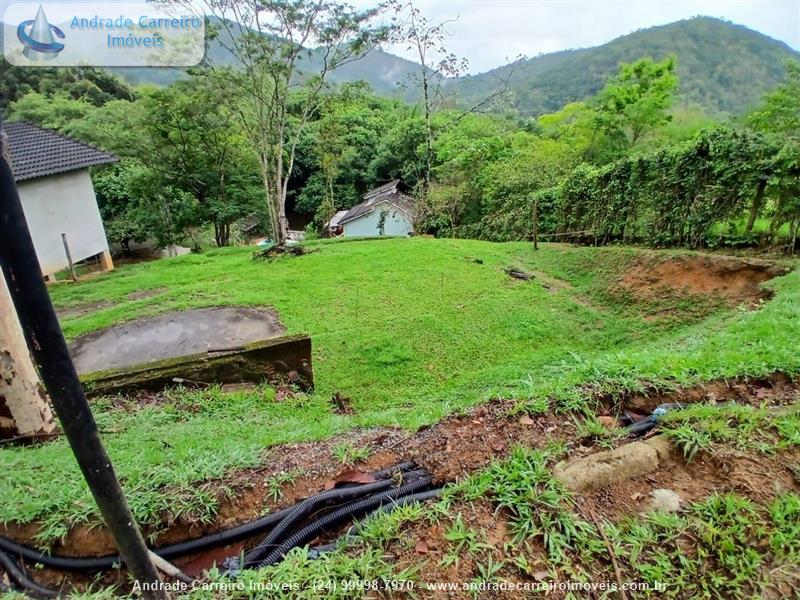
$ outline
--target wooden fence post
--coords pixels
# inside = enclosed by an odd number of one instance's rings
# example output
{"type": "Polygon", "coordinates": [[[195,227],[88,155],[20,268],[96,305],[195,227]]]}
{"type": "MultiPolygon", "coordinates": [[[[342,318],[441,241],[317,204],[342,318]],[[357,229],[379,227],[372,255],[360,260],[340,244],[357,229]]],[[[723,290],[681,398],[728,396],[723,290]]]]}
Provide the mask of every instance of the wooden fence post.
{"type": "Polygon", "coordinates": [[[31,438],[52,434],[56,428],[56,423],[48,402],[47,395],[32,360],[7,287],[5,277],[0,272],[0,439],[16,438],[20,437],[31,438]]]}
{"type": "Polygon", "coordinates": [[[68,262],[68,265],[72,281],[75,282],[77,281],[77,276],[76,272],[67,240],[66,233],[61,234],[63,244],[68,262]]]}

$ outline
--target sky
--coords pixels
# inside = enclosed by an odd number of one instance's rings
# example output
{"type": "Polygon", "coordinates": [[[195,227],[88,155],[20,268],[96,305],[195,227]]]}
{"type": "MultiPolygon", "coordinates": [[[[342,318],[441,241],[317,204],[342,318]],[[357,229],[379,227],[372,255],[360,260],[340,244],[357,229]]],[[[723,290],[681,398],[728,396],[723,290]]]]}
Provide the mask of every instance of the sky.
{"type": "MultiPolygon", "coordinates": [[[[434,23],[456,19],[446,26],[448,50],[469,62],[468,73],[474,74],[500,66],[521,55],[529,57],[564,49],[597,46],[639,29],[665,24],[699,15],[717,17],[743,25],[779,40],[800,51],[800,0],[504,0],[414,0],[416,6],[434,23]]],[[[401,44],[383,46],[386,51],[414,61],[414,54],[401,44]]],[[[0,0],[0,6],[20,2],[38,5],[59,4],[65,0],[0,0]]],[[[67,5],[72,9],[81,3],[114,5],[96,0],[66,0],[67,5]]],[[[362,7],[375,6],[379,0],[340,0],[362,7]]],[[[197,0],[198,7],[204,3],[197,0]]]]}
{"type": "MultiPolygon", "coordinates": [[[[436,23],[458,17],[456,21],[447,25],[447,46],[449,51],[469,61],[469,73],[473,74],[491,69],[523,55],[528,57],[564,49],[596,46],[636,30],[701,15],[717,17],[746,26],[779,40],[800,51],[800,0],[725,1],[619,0],[550,1],[538,0],[416,0],[416,4],[425,16],[436,23]]],[[[413,60],[413,53],[401,45],[384,46],[388,52],[413,60]]],[[[365,1],[358,4],[371,4],[365,1]]]]}

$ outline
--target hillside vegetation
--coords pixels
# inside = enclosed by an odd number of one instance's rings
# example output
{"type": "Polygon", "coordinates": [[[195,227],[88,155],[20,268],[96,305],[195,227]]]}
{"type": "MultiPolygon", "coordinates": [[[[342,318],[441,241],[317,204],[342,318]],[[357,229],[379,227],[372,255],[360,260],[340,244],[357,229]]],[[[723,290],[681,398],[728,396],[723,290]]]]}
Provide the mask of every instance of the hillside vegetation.
{"type": "MultiPolygon", "coordinates": [[[[490,94],[497,87],[497,77],[504,78],[510,72],[511,106],[524,116],[535,116],[554,111],[568,103],[585,99],[597,93],[622,63],[645,57],[661,60],[669,56],[677,56],[681,83],[678,96],[681,104],[697,106],[710,113],[740,114],[753,107],[764,93],[778,84],[784,75],[783,63],[787,60],[797,60],[800,54],[785,44],[746,27],[710,17],[698,17],[661,26],[644,29],[617,38],[600,46],[542,54],[482,73],[453,80],[445,87],[461,106],[471,106],[490,94]]],[[[410,83],[419,66],[412,62],[378,49],[330,74],[330,81],[336,84],[363,81],[380,95],[418,100],[419,92],[410,83]]],[[[125,79],[131,85],[151,84],[168,85],[186,76],[178,69],[116,68],[108,70],[125,79]]],[[[207,45],[207,56],[216,66],[236,65],[237,61],[224,46],[229,46],[223,31],[220,39],[210,39],[207,45]]],[[[319,67],[320,57],[312,51],[305,60],[304,70],[312,72],[319,67]]],[[[3,105],[16,97],[12,86],[3,77],[3,105]]],[[[220,28],[214,17],[209,17],[210,26],[220,28]]]]}
{"type": "Polygon", "coordinates": [[[504,77],[511,69],[512,106],[523,114],[534,116],[554,111],[566,104],[585,99],[597,93],[622,64],[646,56],[660,61],[669,56],[677,57],[679,80],[678,99],[681,104],[699,106],[709,112],[739,114],[753,107],[764,93],[778,84],[784,76],[783,63],[800,55],[785,44],[748,28],[710,17],[697,17],[661,26],[639,30],[597,47],[544,54],[474,76],[464,77],[450,86],[464,105],[470,105],[490,92],[496,85],[497,77],[504,77]]]}

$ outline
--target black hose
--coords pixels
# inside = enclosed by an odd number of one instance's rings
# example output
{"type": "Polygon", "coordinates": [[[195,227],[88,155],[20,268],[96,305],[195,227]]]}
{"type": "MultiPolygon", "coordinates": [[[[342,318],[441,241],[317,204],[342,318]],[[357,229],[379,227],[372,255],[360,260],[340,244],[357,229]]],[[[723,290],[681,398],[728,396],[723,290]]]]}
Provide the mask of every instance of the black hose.
{"type": "MultiPolygon", "coordinates": [[[[293,509],[287,508],[261,518],[224,531],[212,534],[196,539],[177,543],[154,549],[155,553],[165,559],[169,559],[202,551],[211,548],[226,545],[264,532],[288,514],[293,509]]],[[[121,564],[122,560],[118,554],[95,557],[68,557],[47,554],[4,537],[0,535],[0,550],[4,551],[32,563],[38,563],[50,568],[67,571],[99,571],[112,569],[116,565],[121,564]]]]}
{"type": "MultiPolygon", "coordinates": [[[[195,539],[168,545],[152,550],[158,555],[167,560],[230,544],[265,532],[288,515],[296,507],[289,507],[236,527],[195,539]]],[[[69,557],[48,554],[0,535],[0,550],[29,562],[64,571],[98,571],[109,570],[122,563],[121,557],[117,554],[94,557],[69,557]]],[[[401,470],[411,463],[404,463],[383,471],[394,473],[401,470]]],[[[381,475],[377,471],[373,476],[381,475]]]]}
{"type": "Polygon", "coordinates": [[[281,560],[289,550],[315,537],[324,530],[351,518],[364,514],[380,506],[385,502],[391,502],[398,498],[421,491],[431,484],[432,478],[427,476],[407,484],[346,505],[301,528],[291,535],[261,561],[252,565],[248,564],[244,566],[251,568],[259,568],[271,565],[281,560]]]}
{"type": "Polygon", "coordinates": [[[320,555],[334,550],[344,539],[355,537],[364,524],[381,514],[389,513],[399,507],[418,502],[422,502],[429,499],[438,497],[441,495],[443,488],[436,488],[430,490],[408,495],[398,498],[390,504],[383,505],[371,512],[363,519],[352,526],[343,537],[331,543],[313,547],[310,554],[311,558],[316,558],[320,555]]]}
{"type": "Polygon", "coordinates": [[[0,552],[0,565],[6,572],[12,581],[35,597],[48,598],[56,598],[60,596],[60,592],[56,590],[43,586],[30,579],[14,560],[5,553],[0,552]]]}
{"type": "MultiPolygon", "coordinates": [[[[158,555],[167,560],[196,553],[212,548],[224,546],[263,533],[290,514],[298,506],[293,506],[270,514],[266,516],[230,529],[198,538],[161,547],[152,550],[158,555]]],[[[123,563],[121,557],[117,554],[94,557],[73,557],[50,555],[0,535],[0,550],[34,564],[41,564],[49,568],[66,571],[97,571],[110,570],[123,563]]],[[[405,481],[414,480],[421,472],[406,472],[417,466],[412,460],[371,473],[374,478],[379,479],[403,472],[405,481]]],[[[305,500],[313,499],[329,492],[324,492],[305,500]]],[[[362,489],[363,485],[356,488],[340,488],[343,489],[362,489]]],[[[380,482],[389,485],[390,481],[380,482]]]]}
{"type": "MultiPolygon", "coordinates": [[[[336,502],[348,501],[382,491],[394,485],[393,479],[385,479],[371,483],[353,487],[337,488],[312,496],[297,504],[285,518],[269,532],[267,536],[245,554],[241,564],[245,566],[256,563],[261,559],[285,537],[288,531],[302,519],[314,512],[319,505],[336,502]]],[[[428,474],[423,470],[402,473],[404,481],[412,481],[428,474]]],[[[232,566],[231,571],[237,570],[232,566]]],[[[393,472],[401,473],[402,472],[398,470],[393,472]]]]}
{"type": "Polygon", "coordinates": [[[382,479],[393,475],[399,472],[405,472],[417,469],[417,462],[413,461],[408,461],[373,472],[372,475],[375,479],[382,479]]]}
{"type": "MultiPolygon", "coordinates": [[[[261,559],[285,537],[287,532],[302,519],[312,514],[319,505],[333,502],[350,501],[382,491],[394,485],[394,479],[386,479],[353,488],[341,488],[313,496],[296,505],[295,510],[279,523],[267,535],[257,546],[245,554],[243,565],[251,564],[261,559]]],[[[404,472],[394,471],[402,476],[401,484],[408,483],[428,476],[428,471],[420,470],[404,472]]]]}
{"type": "Polygon", "coordinates": [[[247,565],[256,562],[269,552],[272,546],[283,537],[290,527],[309,514],[319,505],[327,502],[349,500],[384,490],[392,486],[393,481],[388,479],[378,481],[368,484],[344,488],[336,488],[310,497],[295,505],[284,519],[273,528],[265,538],[245,554],[243,564],[247,565]]]}

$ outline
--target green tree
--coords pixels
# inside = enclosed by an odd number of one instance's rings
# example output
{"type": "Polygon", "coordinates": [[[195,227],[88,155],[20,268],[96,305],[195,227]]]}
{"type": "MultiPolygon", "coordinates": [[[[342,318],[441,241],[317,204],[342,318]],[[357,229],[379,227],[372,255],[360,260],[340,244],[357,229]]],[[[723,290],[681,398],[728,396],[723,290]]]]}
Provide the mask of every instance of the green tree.
{"type": "Polygon", "coordinates": [[[785,82],[770,93],[765,96],[760,106],[748,115],[746,121],[752,128],[768,133],[772,133],[800,140],[800,62],[795,61],[786,63],[787,75],[785,82]]]}
{"type": "Polygon", "coordinates": [[[773,216],[770,226],[771,233],[773,237],[784,224],[789,224],[789,237],[787,248],[793,252],[797,251],[800,231],[800,143],[792,141],[787,141],[771,160],[771,175],[768,185],[768,191],[775,201],[773,216]]]}
{"type": "Polygon", "coordinates": [[[418,88],[422,111],[424,142],[419,151],[420,159],[418,182],[418,196],[414,212],[418,227],[429,218],[428,194],[432,183],[435,155],[435,146],[438,136],[445,130],[459,121],[465,115],[490,107],[507,92],[510,72],[504,77],[498,77],[497,87],[470,107],[461,111],[451,120],[435,119],[436,114],[446,106],[449,100],[444,92],[447,81],[456,78],[468,68],[468,61],[448,51],[445,43],[447,26],[456,19],[451,19],[440,22],[434,22],[424,16],[412,0],[394,0],[390,3],[395,12],[392,38],[395,43],[402,44],[414,54],[418,66],[411,82],[418,88]]]}
{"type": "Polygon", "coordinates": [[[37,92],[47,96],[66,92],[72,99],[85,100],[93,105],[100,106],[113,99],[133,100],[134,91],[121,79],[105,70],[87,66],[64,68],[48,67],[44,66],[33,68],[11,65],[4,57],[0,57],[0,110],[4,111],[9,105],[31,92],[37,92]]]}
{"type": "Polygon", "coordinates": [[[657,63],[649,58],[644,58],[629,64],[621,65],[618,74],[612,78],[593,100],[592,104],[596,114],[596,129],[616,154],[622,155],[638,144],[648,133],[670,121],[668,110],[672,104],[678,81],[676,73],[676,59],[671,57],[657,63]]]}
{"type": "Polygon", "coordinates": [[[84,100],[77,100],[70,97],[64,92],[47,96],[39,92],[31,91],[10,104],[8,108],[8,121],[24,121],[50,129],[61,131],[72,123],[86,118],[86,117],[97,108],[84,100]]]}
{"type": "Polygon", "coordinates": [[[99,169],[93,173],[93,182],[100,210],[109,239],[117,242],[127,251],[131,241],[141,242],[154,238],[160,247],[170,247],[183,241],[189,228],[198,223],[198,204],[191,195],[166,183],[158,174],[136,159],[126,158],[116,164],[99,169]]]}
{"type": "Polygon", "coordinates": [[[213,223],[217,246],[227,246],[230,240],[232,222],[255,211],[260,196],[255,157],[248,149],[245,137],[239,128],[237,120],[219,95],[219,90],[203,77],[195,77],[154,92],[144,99],[147,115],[145,128],[149,135],[149,149],[145,163],[160,173],[160,177],[167,185],[191,195],[199,204],[199,219],[213,223]]]}
{"type": "MultiPolygon", "coordinates": [[[[288,223],[286,213],[287,199],[298,147],[309,124],[318,112],[329,72],[361,57],[381,39],[383,30],[370,28],[367,24],[379,9],[357,11],[348,5],[324,0],[234,0],[224,2],[205,0],[202,4],[207,13],[219,18],[220,29],[217,41],[238,61],[236,68],[213,69],[212,78],[224,92],[257,156],[265,195],[273,239],[282,243],[286,238],[288,223]],[[307,48],[313,44],[315,48],[313,52],[307,48]]],[[[192,9],[196,8],[194,0],[173,0],[192,9]]]]}

